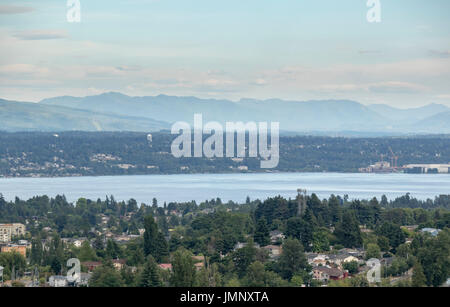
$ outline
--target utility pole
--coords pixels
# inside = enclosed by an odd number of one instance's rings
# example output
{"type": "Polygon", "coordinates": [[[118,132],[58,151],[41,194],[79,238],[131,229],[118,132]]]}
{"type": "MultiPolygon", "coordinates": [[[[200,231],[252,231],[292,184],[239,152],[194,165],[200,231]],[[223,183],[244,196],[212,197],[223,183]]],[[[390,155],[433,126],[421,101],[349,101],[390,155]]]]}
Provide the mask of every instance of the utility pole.
{"type": "Polygon", "coordinates": [[[301,216],[305,213],[307,205],[306,200],[307,202],[306,193],[307,193],[306,189],[299,189],[297,190],[298,194],[297,199],[298,203],[297,216],[301,216]]]}
{"type": "Polygon", "coordinates": [[[1,284],[3,287],[3,273],[4,267],[2,266],[0,266],[0,270],[1,284]]]}

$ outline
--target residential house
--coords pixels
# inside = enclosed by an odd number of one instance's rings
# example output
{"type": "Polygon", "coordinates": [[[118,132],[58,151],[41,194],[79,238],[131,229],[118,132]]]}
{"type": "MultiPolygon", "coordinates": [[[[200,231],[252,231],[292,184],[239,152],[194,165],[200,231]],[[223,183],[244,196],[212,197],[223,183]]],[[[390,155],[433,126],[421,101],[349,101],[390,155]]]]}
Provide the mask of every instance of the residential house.
{"type": "Polygon", "coordinates": [[[9,244],[1,247],[1,252],[4,253],[12,252],[16,252],[20,254],[25,257],[26,257],[26,253],[27,247],[28,246],[24,245],[9,244]]]}
{"type": "Polygon", "coordinates": [[[74,246],[78,248],[80,248],[82,245],[87,239],[88,238],[77,238],[79,239],[75,239],[73,242],[74,246]]]}
{"type": "Polygon", "coordinates": [[[115,269],[119,271],[124,267],[126,263],[126,259],[113,259],[112,262],[115,269]]]}
{"type": "Polygon", "coordinates": [[[80,278],[78,282],[76,284],[77,287],[84,287],[88,286],[90,278],[91,278],[92,274],[93,273],[82,273],[84,272],[80,273],[80,278]]]}
{"type": "Polygon", "coordinates": [[[269,254],[269,257],[272,259],[278,258],[281,254],[282,250],[282,247],[278,245],[267,245],[269,246],[264,246],[263,249],[268,250],[269,254]]]}
{"type": "Polygon", "coordinates": [[[167,270],[171,271],[172,269],[172,264],[170,263],[163,263],[158,265],[161,269],[166,270],[167,270]]]}
{"type": "Polygon", "coordinates": [[[197,271],[201,270],[204,266],[205,268],[205,263],[203,262],[198,262],[194,264],[195,267],[197,271]]]}
{"type": "Polygon", "coordinates": [[[359,263],[360,259],[359,259],[354,256],[347,254],[339,254],[335,255],[329,255],[328,260],[329,263],[341,268],[342,268],[343,264],[349,262],[355,261],[359,263]]]}
{"type": "Polygon", "coordinates": [[[271,243],[275,243],[282,242],[285,238],[285,236],[281,231],[277,230],[273,230],[275,231],[271,231],[270,234],[271,243]]]}
{"type": "Polygon", "coordinates": [[[308,261],[309,264],[313,266],[326,266],[328,261],[328,256],[324,255],[317,255],[317,256],[313,258],[311,262],[308,261]]]}
{"type": "Polygon", "coordinates": [[[322,282],[327,282],[330,280],[338,280],[345,279],[348,275],[348,273],[338,269],[324,266],[318,266],[313,269],[313,278],[322,282]]]}
{"type": "Polygon", "coordinates": [[[422,234],[423,233],[428,233],[432,235],[430,236],[436,237],[439,233],[441,231],[440,229],[430,228],[425,228],[421,229],[422,234]]]}
{"type": "Polygon", "coordinates": [[[102,263],[97,261],[88,261],[86,262],[82,262],[81,265],[85,266],[88,270],[90,272],[94,271],[96,268],[102,265],[102,263]]]}
{"type": "Polygon", "coordinates": [[[192,256],[192,258],[195,262],[194,265],[197,271],[198,270],[199,270],[205,266],[205,257],[203,256],[192,256]]]}
{"type": "MultiPolygon", "coordinates": [[[[244,247],[247,246],[248,243],[244,242],[246,243],[242,242],[238,242],[234,247],[234,251],[235,251],[244,247]]],[[[260,245],[257,243],[253,243],[255,248],[260,248],[260,245]]]]}
{"type": "Polygon", "coordinates": [[[50,276],[49,281],[48,283],[50,287],[67,287],[68,285],[68,281],[66,276],[54,275],[55,276],[50,276]]]}

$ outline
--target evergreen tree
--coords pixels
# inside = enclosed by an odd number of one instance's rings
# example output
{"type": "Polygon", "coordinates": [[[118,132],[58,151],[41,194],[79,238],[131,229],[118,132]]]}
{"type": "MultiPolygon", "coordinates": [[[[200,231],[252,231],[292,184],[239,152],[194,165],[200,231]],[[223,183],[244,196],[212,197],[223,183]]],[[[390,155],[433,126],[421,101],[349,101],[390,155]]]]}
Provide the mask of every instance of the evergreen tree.
{"type": "Polygon", "coordinates": [[[283,245],[282,251],[279,262],[281,276],[286,279],[290,280],[293,276],[298,274],[305,277],[310,270],[304,251],[302,244],[296,239],[286,239],[283,245]]]}
{"type": "Polygon", "coordinates": [[[150,255],[147,260],[141,273],[139,281],[139,286],[142,287],[158,287],[162,286],[162,283],[160,277],[158,273],[158,268],[156,263],[153,257],[150,255]]]}
{"type": "Polygon", "coordinates": [[[416,262],[413,267],[412,286],[415,287],[422,287],[426,286],[426,282],[427,282],[423,269],[422,265],[418,262],[416,262]]]}
{"type": "Polygon", "coordinates": [[[156,247],[155,258],[159,263],[166,261],[169,255],[168,243],[167,242],[164,236],[161,232],[158,232],[156,239],[155,245],[156,247]]]}
{"type": "Polygon", "coordinates": [[[302,243],[304,250],[309,251],[311,250],[311,246],[313,242],[314,238],[314,233],[317,228],[317,223],[311,209],[307,208],[305,214],[301,217],[294,217],[288,220],[287,223],[286,236],[297,239],[302,243]]]}
{"type": "Polygon", "coordinates": [[[262,218],[258,221],[256,228],[254,236],[254,241],[260,245],[261,246],[265,246],[269,244],[270,242],[270,235],[266,220],[262,218]]]}
{"type": "Polygon", "coordinates": [[[42,264],[43,258],[43,248],[42,243],[40,238],[39,237],[37,238],[32,240],[32,245],[31,249],[30,262],[31,264],[40,266],[42,264]]]}
{"type": "Polygon", "coordinates": [[[405,237],[406,237],[404,233],[401,229],[399,225],[392,223],[385,222],[378,228],[376,232],[379,236],[383,236],[387,238],[388,238],[390,247],[394,249],[396,249],[399,245],[404,243],[405,241],[405,237]]]}
{"type": "Polygon", "coordinates": [[[248,268],[245,280],[246,280],[246,286],[251,287],[264,287],[266,282],[265,281],[265,270],[264,266],[261,262],[257,261],[255,261],[248,268]]]}
{"type": "Polygon", "coordinates": [[[175,287],[191,287],[195,286],[196,276],[196,270],[194,265],[194,261],[191,253],[183,248],[181,248],[174,253],[172,262],[172,266],[173,272],[171,280],[171,285],[175,287]]]}
{"type": "Polygon", "coordinates": [[[91,248],[89,241],[84,241],[81,247],[79,252],[78,257],[81,262],[88,261],[93,261],[97,259],[95,251],[91,248]]]}
{"type": "Polygon", "coordinates": [[[145,228],[144,237],[144,250],[145,256],[151,255],[155,256],[157,251],[156,242],[156,241],[158,234],[158,229],[157,225],[154,220],[153,216],[150,215],[145,217],[144,222],[144,230],[145,228]]]}
{"type": "Polygon", "coordinates": [[[107,261],[107,262],[100,266],[95,269],[89,282],[89,287],[123,287],[124,283],[121,275],[114,267],[111,261],[107,261]]]}
{"type": "Polygon", "coordinates": [[[360,230],[359,225],[356,218],[354,212],[346,211],[343,215],[342,221],[337,224],[336,228],[334,233],[342,245],[343,245],[347,248],[361,247],[362,243],[362,239],[360,230]]]}
{"type": "Polygon", "coordinates": [[[122,251],[119,245],[114,241],[110,239],[109,241],[108,239],[106,250],[106,257],[109,259],[118,259],[122,257],[122,251]]]}
{"type": "Polygon", "coordinates": [[[232,255],[232,259],[237,273],[241,278],[246,274],[247,270],[251,263],[255,262],[256,250],[252,241],[249,241],[246,246],[235,251],[232,255]]]}

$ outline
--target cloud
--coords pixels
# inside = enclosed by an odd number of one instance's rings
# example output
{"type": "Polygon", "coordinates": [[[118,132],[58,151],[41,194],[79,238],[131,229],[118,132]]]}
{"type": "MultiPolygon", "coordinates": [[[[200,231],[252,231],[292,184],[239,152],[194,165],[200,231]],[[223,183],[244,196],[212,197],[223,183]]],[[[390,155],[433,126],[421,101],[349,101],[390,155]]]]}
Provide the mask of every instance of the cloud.
{"type": "Polygon", "coordinates": [[[260,86],[264,86],[268,84],[268,83],[265,79],[261,78],[256,79],[254,82],[251,82],[252,85],[260,86]]]}
{"type": "Polygon", "coordinates": [[[450,50],[443,50],[445,51],[437,50],[430,50],[429,49],[428,54],[433,57],[444,58],[449,58],[450,56],[450,50]]]}
{"type": "Polygon", "coordinates": [[[383,82],[371,85],[368,87],[369,91],[376,93],[392,93],[397,94],[408,93],[406,94],[421,92],[427,89],[424,86],[406,82],[390,81],[388,82],[383,82]]]}
{"type": "Polygon", "coordinates": [[[38,66],[29,64],[9,64],[7,65],[1,65],[0,68],[0,75],[4,75],[5,74],[11,77],[12,76],[32,76],[41,77],[49,73],[49,69],[45,67],[38,66]]]}
{"type": "Polygon", "coordinates": [[[18,6],[12,5],[0,5],[0,14],[2,15],[6,15],[19,14],[31,12],[36,10],[35,9],[31,7],[18,6]]]}
{"type": "Polygon", "coordinates": [[[14,37],[23,40],[43,40],[60,39],[64,39],[69,37],[68,33],[66,31],[56,30],[31,30],[29,31],[24,31],[18,32],[14,34],[14,37]]]}
{"type": "Polygon", "coordinates": [[[379,50],[359,50],[358,53],[362,55],[380,54],[381,54],[381,51],[379,50]]]}
{"type": "Polygon", "coordinates": [[[434,96],[435,98],[440,99],[450,100],[450,94],[440,94],[442,95],[438,95],[434,96]]]}

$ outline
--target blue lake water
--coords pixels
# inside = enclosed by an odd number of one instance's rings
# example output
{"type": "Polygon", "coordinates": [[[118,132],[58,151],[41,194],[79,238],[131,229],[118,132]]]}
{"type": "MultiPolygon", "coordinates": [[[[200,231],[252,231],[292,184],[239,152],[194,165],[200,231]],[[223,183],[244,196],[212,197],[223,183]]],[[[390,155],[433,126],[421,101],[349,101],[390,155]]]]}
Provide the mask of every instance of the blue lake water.
{"type": "Polygon", "coordinates": [[[194,200],[198,202],[218,197],[225,201],[231,200],[243,202],[248,195],[252,199],[264,199],[268,197],[279,195],[287,197],[295,197],[297,188],[307,189],[309,193],[315,193],[321,198],[327,198],[330,194],[341,195],[348,194],[351,199],[358,198],[371,198],[375,196],[379,198],[384,194],[391,199],[409,193],[414,197],[421,199],[433,198],[440,194],[450,194],[450,174],[435,174],[431,175],[417,174],[385,174],[343,173],[262,173],[260,174],[209,174],[122,176],[46,178],[0,178],[0,191],[7,200],[13,200],[17,196],[24,200],[37,195],[47,195],[52,197],[58,194],[64,194],[69,201],[74,201],[80,197],[95,199],[100,198],[104,199],[106,195],[114,195],[116,200],[136,199],[139,203],[143,202],[149,204],[154,197],[158,199],[159,203],[174,201],[187,201],[194,200]]]}

